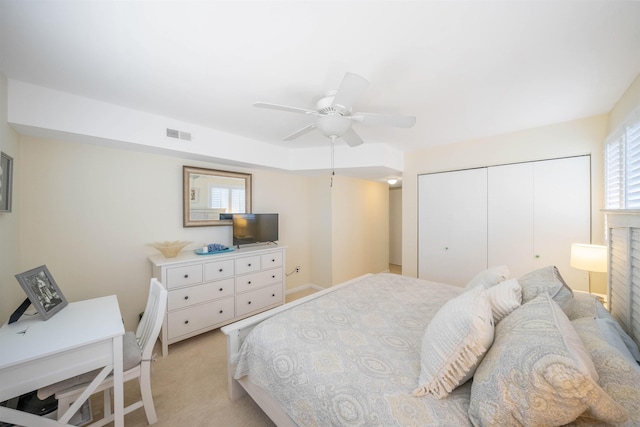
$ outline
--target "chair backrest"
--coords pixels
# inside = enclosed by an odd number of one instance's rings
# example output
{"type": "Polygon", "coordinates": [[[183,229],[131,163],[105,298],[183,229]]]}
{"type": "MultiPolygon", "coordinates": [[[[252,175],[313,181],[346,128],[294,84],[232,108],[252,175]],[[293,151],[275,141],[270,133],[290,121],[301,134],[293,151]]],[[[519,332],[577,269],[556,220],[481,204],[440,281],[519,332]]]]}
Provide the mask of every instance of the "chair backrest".
{"type": "Polygon", "coordinates": [[[142,360],[150,360],[155,342],[159,334],[167,308],[167,289],[156,278],[152,278],[150,282],[149,294],[146,306],[136,332],[136,337],[141,349],[142,356],[142,360]]]}

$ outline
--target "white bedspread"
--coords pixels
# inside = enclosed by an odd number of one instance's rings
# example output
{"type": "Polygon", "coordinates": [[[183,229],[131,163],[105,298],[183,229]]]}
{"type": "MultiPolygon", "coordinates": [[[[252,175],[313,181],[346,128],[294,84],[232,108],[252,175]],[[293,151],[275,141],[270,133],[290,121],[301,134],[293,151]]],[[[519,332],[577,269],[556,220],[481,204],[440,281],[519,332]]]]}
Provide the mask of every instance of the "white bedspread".
{"type": "Polygon", "coordinates": [[[300,426],[423,426],[429,425],[460,426],[470,425],[467,414],[469,403],[470,383],[460,387],[444,400],[438,400],[430,396],[414,397],[411,392],[419,385],[421,340],[428,322],[446,301],[462,292],[462,288],[389,274],[381,274],[365,278],[320,298],[302,304],[262,322],[245,339],[237,360],[236,380],[248,374],[255,384],[269,391],[293,420],[300,426]]]}

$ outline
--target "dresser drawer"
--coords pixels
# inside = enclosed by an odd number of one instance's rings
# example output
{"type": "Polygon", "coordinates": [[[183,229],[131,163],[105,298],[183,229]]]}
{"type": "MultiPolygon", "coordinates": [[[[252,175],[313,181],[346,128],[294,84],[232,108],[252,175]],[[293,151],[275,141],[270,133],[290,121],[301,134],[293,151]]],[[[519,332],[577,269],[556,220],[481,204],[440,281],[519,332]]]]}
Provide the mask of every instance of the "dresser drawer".
{"type": "Polygon", "coordinates": [[[202,268],[202,264],[198,264],[196,265],[192,265],[170,268],[167,269],[166,285],[168,289],[183,286],[202,283],[203,273],[202,268]]]}
{"type": "Polygon", "coordinates": [[[282,266],[283,255],[281,251],[267,254],[261,256],[261,265],[262,269],[267,269],[275,267],[279,267],[282,266]]]}
{"type": "Polygon", "coordinates": [[[204,266],[204,273],[205,281],[211,281],[231,277],[234,275],[234,260],[230,259],[231,260],[226,260],[206,263],[204,266]]]}
{"type": "Polygon", "coordinates": [[[210,300],[221,298],[226,296],[233,295],[234,291],[234,279],[230,278],[214,282],[208,283],[176,289],[168,292],[168,311],[170,311],[183,308],[210,300]]]}
{"type": "Polygon", "coordinates": [[[236,316],[242,316],[249,313],[277,303],[282,303],[283,293],[282,283],[278,283],[273,285],[242,294],[236,296],[236,316]]]}
{"type": "Polygon", "coordinates": [[[261,261],[261,256],[259,255],[252,256],[239,258],[235,260],[236,274],[244,274],[260,270],[261,268],[260,259],[261,261]]]}
{"type": "Polygon", "coordinates": [[[241,292],[247,291],[282,281],[282,268],[275,268],[277,269],[268,270],[236,277],[236,292],[240,293],[241,292]]]}
{"type": "Polygon", "coordinates": [[[224,322],[234,317],[234,297],[229,297],[194,306],[189,308],[172,312],[168,314],[168,338],[171,339],[217,324],[224,322]]]}

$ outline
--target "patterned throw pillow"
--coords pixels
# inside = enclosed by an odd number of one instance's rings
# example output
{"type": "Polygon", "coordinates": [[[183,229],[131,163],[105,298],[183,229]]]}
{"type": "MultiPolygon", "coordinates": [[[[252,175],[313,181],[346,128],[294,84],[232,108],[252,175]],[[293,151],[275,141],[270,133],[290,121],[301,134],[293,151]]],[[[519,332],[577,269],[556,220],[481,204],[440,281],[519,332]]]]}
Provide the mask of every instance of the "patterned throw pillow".
{"type": "Polygon", "coordinates": [[[583,318],[595,318],[609,321],[611,326],[616,332],[636,361],[640,363],[640,350],[634,340],[628,335],[617,321],[607,309],[603,305],[598,296],[588,293],[578,291],[574,293],[574,302],[572,312],[569,317],[571,321],[583,318]]]}
{"type": "Polygon", "coordinates": [[[494,343],[475,372],[470,399],[469,416],[474,425],[491,426],[521,425],[525,426],[562,425],[571,422],[588,410],[591,417],[605,422],[616,423],[626,421],[628,412],[613,400],[597,383],[598,375],[587,351],[568,318],[547,293],[541,293],[538,297],[515,310],[496,327],[494,343]]]}
{"type": "MultiPolygon", "coordinates": [[[[624,345],[617,344],[612,345],[611,339],[617,338],[617,332],[611,324],[612,320],[608,319],[581,318],[571,322],[589,352],[599,376],[599,384],[614,400],[628,411],[629,417],[624,426],[636,426],[640,425],[640,370],[624,345]]],[[[579,426],[584,425],[593,425],[593,415],[587,412],[577,419],[573,425],[579,426]]]]}
{"type": "Polygon", "coordinates": [[[522,289],[522,302],[523,304],[532,300],[542,293],[547,293],[562,309],[567,315],[571,315],[573,303],[573,292],[563,279],[556,266],[548,266],[531,272],[517,279],[522,289]]]}
{"type": "Polygon", "coordinates": [[[427,394],[432,394],[438,398],[444,398],[457,387],[471,378],[477,366],[493,341],[494,330],[493,319],[490,305],[483,287],[478,286],[450,300],[441,307],[428,325],[422,340],[421,361],[421,372],[419,380],[419,387],[413,392],[414,396],[423,396],[427,394]]]}

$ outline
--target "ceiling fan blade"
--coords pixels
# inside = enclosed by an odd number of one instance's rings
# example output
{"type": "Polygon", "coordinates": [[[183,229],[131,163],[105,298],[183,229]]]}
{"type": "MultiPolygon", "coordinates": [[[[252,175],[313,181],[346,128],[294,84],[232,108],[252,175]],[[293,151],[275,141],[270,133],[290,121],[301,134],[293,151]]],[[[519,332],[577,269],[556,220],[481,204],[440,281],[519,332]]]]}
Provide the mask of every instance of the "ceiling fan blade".
{"type": "Polygon", "coordinates": [[[346,133],[341,136],[349,146],[354,147],[360,145],[364,142],[358,134],[351,127],[346,133]]]}
{"type": "Polygon", "coordinates": [[[316,128],[316,125],[313,123],[309,125],[296,131],[283,139],[283,141],[289,141],[294,139],[316,128]]]}
{"type": "Polygon", "coordinates": [[[370,113],[358,113],[360,112],[352,114],[351,118],[353,121],[366,124],[381,126],[385,126],[407,128],[413,127],[416,121],[416,118],[412,116],[395,115],[370,113]]]}
{"type": "Polygon", "coordinates": [[[290,112],[306,114],[317,114],[317,111],[309,110],[301,108],[282,105],[269,103],[259,102],[252,104],[256,107],[269,109],[280,110],[290,112]]]}
{"type": "Polygon", "coordinates": [[[368,80],[361,76],[353,73],[346,73],[334,97],[333,106],[337,106],[350,111],[355,101],[370,84],[368,80]]]}

